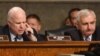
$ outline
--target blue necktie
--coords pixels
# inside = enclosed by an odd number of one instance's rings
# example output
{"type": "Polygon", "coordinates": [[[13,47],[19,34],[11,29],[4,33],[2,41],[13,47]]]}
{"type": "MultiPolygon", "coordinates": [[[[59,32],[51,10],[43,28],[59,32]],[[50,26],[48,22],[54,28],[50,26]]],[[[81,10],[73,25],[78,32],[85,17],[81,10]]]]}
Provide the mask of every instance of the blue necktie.
{"type": "Polygon", "coordinates": [[[22,39],[21,38],[20,36],[16,36],[15,38],[15,42],[22,39]]]}
{"type": "Polygon", "coordinates": [[[15,37],[15,42],[17,42],[18,36],[15,37]]]}

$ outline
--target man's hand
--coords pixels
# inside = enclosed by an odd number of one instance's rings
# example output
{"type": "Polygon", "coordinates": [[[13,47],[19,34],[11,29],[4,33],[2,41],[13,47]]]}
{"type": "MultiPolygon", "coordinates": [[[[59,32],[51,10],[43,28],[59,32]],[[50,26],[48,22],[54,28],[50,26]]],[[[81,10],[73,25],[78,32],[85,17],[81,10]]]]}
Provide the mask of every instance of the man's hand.
{"type": "Polygon", "coordinates": [[[34,34],[33,30],[27,23],[26,26],[26,31],[25,29],[26,34],[34,34]]]}
{"type": "Polygon", "coordinates": [[[31,41],[37,41],[37,40],[36,36],[35,36],[32,28],[27,24],[26,25],[26,30],[25,31],[27,35],[31,41]]]}

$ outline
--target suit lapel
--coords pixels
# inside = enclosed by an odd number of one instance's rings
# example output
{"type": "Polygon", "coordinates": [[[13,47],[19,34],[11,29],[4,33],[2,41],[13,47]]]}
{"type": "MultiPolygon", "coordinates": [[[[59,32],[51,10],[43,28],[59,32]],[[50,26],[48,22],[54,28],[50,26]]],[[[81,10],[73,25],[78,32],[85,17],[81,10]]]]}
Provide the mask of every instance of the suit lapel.
{"type": "Polygon", "coordinates": [[[9,40],[11,41],[11,38],[8,25],[7,25],[2,29],[3,31],[3,35],[8,35],[9,40]]]}
{"type": "Polygon", "coordinates": [[[82,34],[78,29],[79,37],[80,42],[81,41],[84,41],[82,34]]]}
{"type": "Polygon", "coordinates": [[[97,34],[97,32],[95,31],[92,36],[92,41],[96,41],[98,37],[97,34]]]}

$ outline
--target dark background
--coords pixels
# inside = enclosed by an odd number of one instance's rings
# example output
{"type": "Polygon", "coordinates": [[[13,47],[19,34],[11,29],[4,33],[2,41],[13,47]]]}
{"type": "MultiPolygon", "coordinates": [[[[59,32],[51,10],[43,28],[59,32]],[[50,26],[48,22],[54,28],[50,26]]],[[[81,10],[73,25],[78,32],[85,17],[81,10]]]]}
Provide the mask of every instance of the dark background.
{"type": "Polygon", "coordinates": [[[94,10],[97,16],[97,25],[100,25],[100,4],[99,0],[90,0],[92,1],[88,0],[90,1],[80,0],[68,0],[70,1],[66,0],[60,0],[62,1],[58,0],[50,0],[52,1],[46,0],[47,1],[43,0],[45,1],[40,0],[40,1],[38,0],[34,1],[36,0],[31,1],[33,0],[24,0],[26,1],[22,0],[13,0],[15,1],[11,0],[12,1],[6,0],[2,0],[4,1],[0,0],[0,25],[4,25],[6,24],[7,14],[8,10],[12,7],[15,6],[19,6],[23,8],[26,12],[27,14],[34,13],[40,16],[42,23],[42,28],[41,32],[45,31],[43,30],[54,29],[59,28],[61,26],[62,22],[67,16],[68,14],[67,15],[68,11],[72,8],[76,8],[77,7],[83,9],[87,8],[92,9],[94,10]]]}

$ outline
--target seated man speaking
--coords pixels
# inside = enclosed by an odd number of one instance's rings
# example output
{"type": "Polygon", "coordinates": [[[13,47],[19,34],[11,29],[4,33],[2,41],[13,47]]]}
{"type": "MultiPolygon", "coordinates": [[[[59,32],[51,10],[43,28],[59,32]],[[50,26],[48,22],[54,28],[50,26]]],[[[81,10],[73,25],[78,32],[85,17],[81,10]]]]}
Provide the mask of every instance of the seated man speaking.
{"type": "Polygon", "coordinates": [[[15,7],[11,8],[8,12],[7,25],[3,27],[0,31],[0,35],[8,35],[8,37],[9,41],[13,42],[18,41],[37,41],[36,36],[35,36],[33,31],[30,26],[26,23],[26,14],[24,10],[22,8],[18,7],[15,7]]]}
{"type": "Polygon", "coordinates": [[[82,9],[84,10],[80,10],[77,15],[77,26],[76,24],[77,28],[77,29],[72,31],[66,32],[65,33],[66,36],[66,33],[70,33],[70,34],[72,38],[72,40],[79,41],[99,41],[100,39],[100,30],[96,25],[96,16],[93,10],[87,9],[82,9]]]}

